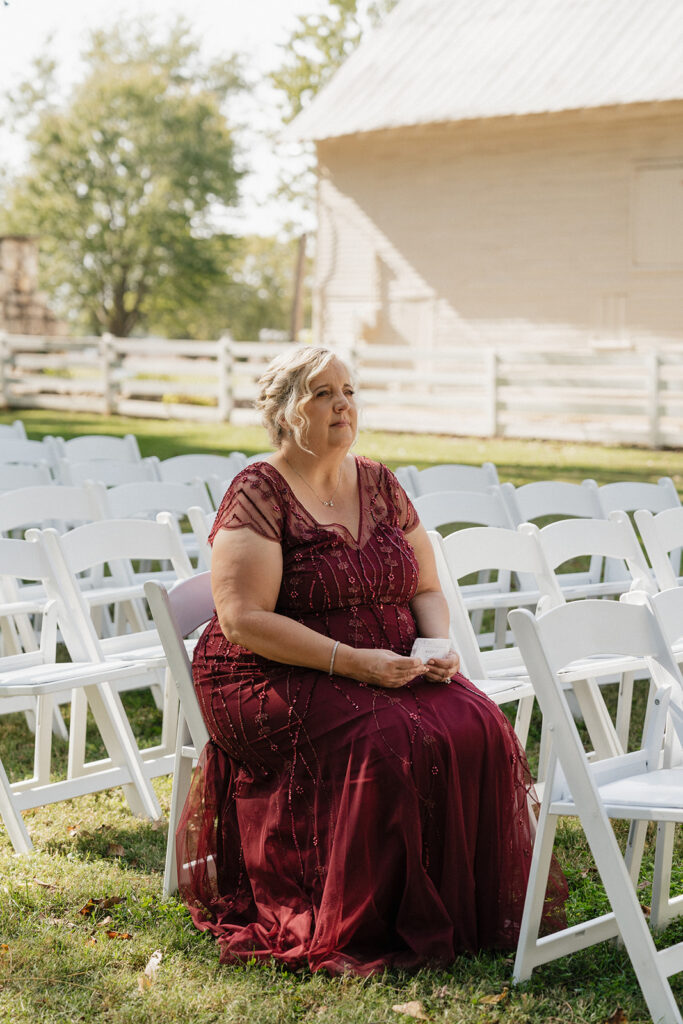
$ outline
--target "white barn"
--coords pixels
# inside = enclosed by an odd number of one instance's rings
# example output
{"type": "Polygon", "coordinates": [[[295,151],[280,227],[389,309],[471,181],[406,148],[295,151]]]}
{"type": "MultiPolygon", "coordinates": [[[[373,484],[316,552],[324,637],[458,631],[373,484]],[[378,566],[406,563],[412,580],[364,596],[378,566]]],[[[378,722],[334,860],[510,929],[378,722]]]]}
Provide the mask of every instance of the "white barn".
{"type": "Polygon", "coordinates": [[[419,348],[520,343],[567,348],[567,344],[636,347],[683,340],[683,0],[402,0],[378,30],[368,37],[289,129],[298,138],[315,140],[319,167],[319,222],[314,301],[314,332],[323,343],[348,345],[354,338],[419,348]]]}

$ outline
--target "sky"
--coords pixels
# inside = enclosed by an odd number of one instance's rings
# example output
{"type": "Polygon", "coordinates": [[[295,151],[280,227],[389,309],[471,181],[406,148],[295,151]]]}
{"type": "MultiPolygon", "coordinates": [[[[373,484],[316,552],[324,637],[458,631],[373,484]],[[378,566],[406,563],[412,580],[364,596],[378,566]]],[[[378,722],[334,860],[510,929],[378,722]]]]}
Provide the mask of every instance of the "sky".
{"type": "MultiPolygon", "coordinates": [[[[60,79],[66,84],[78,77],[79,54],[90,30],[148,14],[162,25],[173,22],[178,15],[183,15],[191,21],[208,58],[240,51],[244,54],[246,71],[256,76],[277,66],[281,60],[281,46],[287,39],[297,15],[323,9],[326,0],[127,0],[7,0],[0,0],[0,97],[25,76],[33,58],[44,50],[51,36],[50,48],[62,70],[60,79]]],[[[279,161],[287,159],[296,167],[296,155],[291,155],[291,147],[274,147],[263,134],[278,127],[279,119],[273,95],[263,86],[254,97],[241,99],[240,117],[252,127],[243,137],[245,163],[254,170],[243,180],[241,208],[225,227],[238,233],[272,234],[280,230],[291,216],[291,210],[267,198],[276,186],[279,161]]],[[[0,160],[11,167],[19,166],[24,154],[20,141],[0,131],[0,160]]],[[[305,214],[299,213],[302,228],[312,227],[305,214]]]]}

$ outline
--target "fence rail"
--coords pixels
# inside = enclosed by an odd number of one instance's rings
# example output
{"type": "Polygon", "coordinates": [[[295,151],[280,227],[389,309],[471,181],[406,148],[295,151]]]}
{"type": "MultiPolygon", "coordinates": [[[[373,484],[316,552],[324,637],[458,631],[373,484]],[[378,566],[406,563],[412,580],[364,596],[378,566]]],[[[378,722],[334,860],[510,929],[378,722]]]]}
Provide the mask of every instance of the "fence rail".
{"type": "MultiPolygon", "coordinates": [[[[683,445],[683,344],[671,341],[618,350],[573,346],[564,351],[506,343],[497,347],[453,347],[416,351],[408,348],[357,343],[339,352],[357,372],[362,400],[361,421],[366,428],[463,435],[525,437],[638,444],[653,447],[683,445]]],[[[226,336],[216,341],[170,341],[155,339],[117,339],[110,336],[71,339],[0,334],[0,406],[11,409],[40,408],[249,424],[259,421],[253,405],[258,377],[272,357],[289,347],[287,342],[237,342],[226,336]]]]}

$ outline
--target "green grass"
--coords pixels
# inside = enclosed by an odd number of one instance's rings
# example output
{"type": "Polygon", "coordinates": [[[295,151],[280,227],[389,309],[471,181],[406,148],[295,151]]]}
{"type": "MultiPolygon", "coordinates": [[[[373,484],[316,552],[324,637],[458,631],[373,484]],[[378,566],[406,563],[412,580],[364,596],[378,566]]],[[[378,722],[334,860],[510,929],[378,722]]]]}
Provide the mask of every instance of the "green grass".
{"type": "MultiPolygon", "coordinates": [[[[631,1024],[649,1019],[627,956],[609,943],[537,969],[530,984],[509,991],[512,956],[488,953],[458,959],[448,971],[423,970],[413,975],[395,972],[368,979],[289,973],[269,964],[220,967],[214,942],[196,931],[180,901],[160,899],[166,832],[129,813],[121,789],[29,811],[24,816],[37,850],[31,857],[15,857],[4,831],[0,831],[0,1024],[64,1024],[77,1021],[89,1024],[203,1024],[245,1022],[272,1024],[404,1024],[412,1019],[391,1008],[417,999],[429,1021],[456,1024],[607,1022],[619,1006],[631,1024]],[[153,951],[163,952],[156,980],[141,989],[139,980],[153,951]],[[89,899],[121,898],[87,916],[79,913],[89,899]],[[107,931],[131,936],[108,938],[107,931]]],[[[391,464],[495,461],[502,479],[518,482],[551,477],[573,480],[655,479],[664,474],[683,481],[683,453],[578,445],[364,433],[356,449],[391,464]]],[[[22,415],[30,435],[135,432],[144,453],[165,457],[183,452],[239,449],[252,453],[268,447],[261,429],[31,412],[22,415]]],[[[556,850],[571,885],[569,915],[572,922],[605,909],[605,897],[580,829],[569,820],[560,827],[556,850]]],[[[29,772],[33,746],[22,715],[3,716],[0,756],[13,779],[29,772]]],[[[159,713],[146,694],[128,694],[124,699],[139,740],[149,745],[159,733],[159,713]]],[[[156,791],[166,812],[170,798],[170,778],[155,780],[156,791]]],[[[55,771],[65,770],[66,747],[56,740],[55,771]]],[[[675,885],[683,890],[683,853],[679,840],[675,885]]],[[[666,941],[683,940],[683,924],[674,924],[665,934],[666,941]]],[[[93,729],[88,736],[88,756],[96,756],[101,747],[93,729]]],[[[650,836],[643,878],[651,878],[653,846],[650,836]]],[[[540,732],[535,719],[530,741],[532,763],[540,732]]],[[[637,694],[635,731],[643,702],[642,691],[637,694]]],[[[683,999],[683,982],[673,979],[677,997],[683,999]]],[[[640,898],[646,906],[650,895],[645,882],[640,898]]],[[[16,418],[2,413],[0,423],[16,418]]]]}

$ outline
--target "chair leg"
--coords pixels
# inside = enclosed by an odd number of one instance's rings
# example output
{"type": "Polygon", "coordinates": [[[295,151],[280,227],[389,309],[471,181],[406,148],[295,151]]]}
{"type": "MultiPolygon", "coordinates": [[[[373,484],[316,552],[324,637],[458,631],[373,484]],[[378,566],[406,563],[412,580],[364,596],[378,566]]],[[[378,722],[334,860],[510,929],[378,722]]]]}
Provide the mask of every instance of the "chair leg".
{"type": "Polygon", "coordinates": [[[513,983],[518,983],[528,980],[538,962],[536,951],[554,842],[557,826],[557,816],[550,816],[547,809],[550,801],[544,800],[542,804],[534,846],[525,902],[513,972],[513,983]]]}
{"type": "Polygon", "coordinates": [[[182,755],[182,749],[186,742],[190,742],[189,731],[184,720],[181,715],[177,732],[177,740],[175,754],[175,764],[169,820],[168,835],[163,886],[163,897],[169,897],[177,891],[178,885],[176,850],[176,832],[180,816],[189,792],[192,776],[192,758],[182,755]]]}
{"type": "Polygon", "coordinates": [[[628,751],[628,744],[634,683],[634,672],[626,672],[621,675],[619,686],[619,690],[616,719],[616,728],[617,736],[624,751],[628,751]]]}
{"type": "Polygon", "coordinates": [[[683,897],[671,899],[670,893],[675,832],[675,824],[671,822],[659,822],[657,828],[655,861],[653,877],[650,923],[653,930],[658,931],[666,927],[670,920],[683,912],[683,897]]]}
{"type": "MultiPolygon", "coordinates": [[[[141,756],[118,694],[109,682],[85,686],[84,692],[108,754],[113,764],[127,767],[132,781],[123,787],[129,805],[133,813],[156,820],[163,815],[150,781],[146,776],[141,756]]],[[[88,774],[87,765],[81,764],[76,776],[88,774]]],[[[84,728],[85,718],[84,713],[81,717],[84,728]]],[[[72,762],[70,749],[69,768],[72,762]]]]}
{"type": "Polygon", "coordinates": [[[4,823],[15,851],[20,854],[29,854],[34,848],[32,842],[21,815],[15,805],[10,783],[1,760],[0,761],[0,816],[4,823]]]}
{"type": "Polygon", "coordinates": [[[531,695],[519,699],[515,718],[514,729],[522,747],[526,747],[535,697],[531,695]]]}

